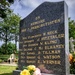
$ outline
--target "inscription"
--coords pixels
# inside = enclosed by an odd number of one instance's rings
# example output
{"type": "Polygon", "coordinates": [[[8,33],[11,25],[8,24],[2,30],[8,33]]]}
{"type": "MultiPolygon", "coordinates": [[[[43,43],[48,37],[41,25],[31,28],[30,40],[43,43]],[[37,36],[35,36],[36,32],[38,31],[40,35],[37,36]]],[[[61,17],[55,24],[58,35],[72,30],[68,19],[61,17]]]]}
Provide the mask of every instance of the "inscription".
{"type": "Polygon", "coordinates": [[[56,35],[53,35],[42,37],[41,40],[47,40],[60,38],[64,38],[64,34],[60,34],[56,35]]]}
{"type": "Polygon", "coordinates": [[[26,29],[22,29],[21,32],[26,32],[26,29]]]}
{"type": "Polygon", "coordinates": [[[27,60],[26,62],[29,64],[34,64],[35,62],[35,60],[27,60]]]}
{"type": "Polygon", "coordinates": [[[44,55],[45,54],[60,54],[62,52],[59,50],[51,50],[49,51],[42,51],[44,55]]]}
{"type": "Polygon", "coordinates": [[[21,59],[25,59],[25,57],[23,56],[21,56],[21,59]]]}
{"type": "Polygon", "coordinates": [[[27,59],[36,59],[36,57],[34,56],[27,56],[27,59]]]}
{"type": "MultiPolygon", "coordinates": [[[[46,22],[45,21],[45,19],[42,19],[42,20],[31,23],[31,26],[33,26],[38,24],[46,22]]],[[[37,27],[38,26],[36,26],[36,27],[37,27]]],[[[31,27],[31,29],[32,29],[32,28],[31,27]]]]}
{"type": "Polygon", "coordinates": [[[43,63],[46,64],[52,64],[53,65],[54,64],[61,65],[61,61],[59,60],[43,60],[43,63]]]}
{"type": "Polygon", "coordinates": [[[27,55],[35,55],[35,52],[27,52],[27,55]]]}
{"type": "Polygon", "coordinates": [[[60,55],[46,55],[42,57],[45,59],[60,59],[60,55]]]}
{"type": "Polygon", "coordinates": [[[36,20],[40,19],[40,16],[36,16],[38,17],[35,17],[35,21],[36,20]]]}
{"type": "Polygon", "coordinates": [[[48,22],[45,22],[45,19],[35,22],[31,23],[31,28],[32,30],[40,28],[46,26],[53,25],[60,22],[62,20],[58,19],[48,22]],[[41,23],[42,23],[42,24],[41,25],[41,23]]]}
{"type": "Polygon", "coordinates": [[[24,48],[24,51],[32,51],[34,49],[30,48],[24,48]]]}
{"type": "Polygon", "coordinates": [[[33,43],[35,44],[28,44],[29,47],[34,46],[38,46],[38,43],[33,43]]]}
{"type": "Polygon", "coordinates": [[[58,45],[54,45],[50,46],[45,46],[45,49],[48,49],[46,50],[51,49],[57,49],[58,47],[58,49],[62,48],[60,49],[64,48],[64,45],[62,44],[58,45]]]}

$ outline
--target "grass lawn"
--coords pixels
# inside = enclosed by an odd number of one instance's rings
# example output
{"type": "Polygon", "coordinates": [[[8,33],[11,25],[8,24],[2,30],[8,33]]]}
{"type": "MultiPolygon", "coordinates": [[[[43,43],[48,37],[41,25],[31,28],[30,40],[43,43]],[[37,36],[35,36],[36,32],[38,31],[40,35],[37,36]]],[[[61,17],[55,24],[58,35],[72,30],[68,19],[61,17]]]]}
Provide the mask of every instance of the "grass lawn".
{"type": "Polygon", "coordinates": [[[1,66],[0,64],[0,75],[12,75],[13,70],[17,69],[16,68],[15,66],[1,66]]]}

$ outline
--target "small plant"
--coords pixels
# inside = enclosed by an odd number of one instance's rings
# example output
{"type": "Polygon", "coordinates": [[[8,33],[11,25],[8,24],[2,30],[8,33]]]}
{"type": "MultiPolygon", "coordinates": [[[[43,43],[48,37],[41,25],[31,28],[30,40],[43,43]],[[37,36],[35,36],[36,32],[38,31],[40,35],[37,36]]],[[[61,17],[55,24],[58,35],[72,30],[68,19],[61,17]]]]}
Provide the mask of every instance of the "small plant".
{"type": "Polygon", "coordinates": [[[75,74],[75,52],[71,53],[70,53],[69,57],[70,65],[70,72],[71,74],[75,74]]]}

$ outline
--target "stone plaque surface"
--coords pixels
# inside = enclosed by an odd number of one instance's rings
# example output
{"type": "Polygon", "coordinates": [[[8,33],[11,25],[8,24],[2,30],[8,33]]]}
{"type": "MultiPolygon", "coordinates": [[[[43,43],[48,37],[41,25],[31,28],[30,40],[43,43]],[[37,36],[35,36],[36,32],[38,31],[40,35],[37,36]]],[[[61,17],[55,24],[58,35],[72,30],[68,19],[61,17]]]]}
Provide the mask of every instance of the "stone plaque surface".
{"type": "Polygon", "coordinates": [[[68,72],[66,74],[67,68],[66,69],[67,65],[66,62],[67,60],[68,48],[67,44],[68,46],[68,35],[67,20],[68,18],[66,17],[67,13],[66,10],[67,12],[67,6],[65,2],[63,1],[61,2],[45,2],[38,7],[30,14],[20,22],[20,33],[19,48],[20,52],[19,50],[19,61],[18,66],[19,64],[19,69],[22,70],[23,66],[32,65],[30,64],[35,65],[41,69],[41,73],[42,72],[50,74],[65,75],[69,75],[68,72]],[[66,21],[66,26],[65,24],[66,21]],[[44,67],[44,71],[43,69],[44,67]]]}

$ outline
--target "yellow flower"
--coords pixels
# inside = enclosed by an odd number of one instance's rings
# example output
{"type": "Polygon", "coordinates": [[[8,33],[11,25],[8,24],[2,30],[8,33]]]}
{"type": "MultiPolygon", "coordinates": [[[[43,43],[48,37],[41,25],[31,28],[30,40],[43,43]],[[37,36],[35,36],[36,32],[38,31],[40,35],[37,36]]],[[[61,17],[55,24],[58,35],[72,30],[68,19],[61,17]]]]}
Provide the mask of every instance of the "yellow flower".
{"type": "Polygon", "coordinates": [[[30,75],[30,74],[29,70],[23,69],[25,70],[21,71],[20,75],[30,75]]]}
{"type": "Polygon", "coordinates": [[[35,71],[36,69],[37,68],[33,65],[30,65],[27,67],[29,71],[31,70],[35,71]]]}

